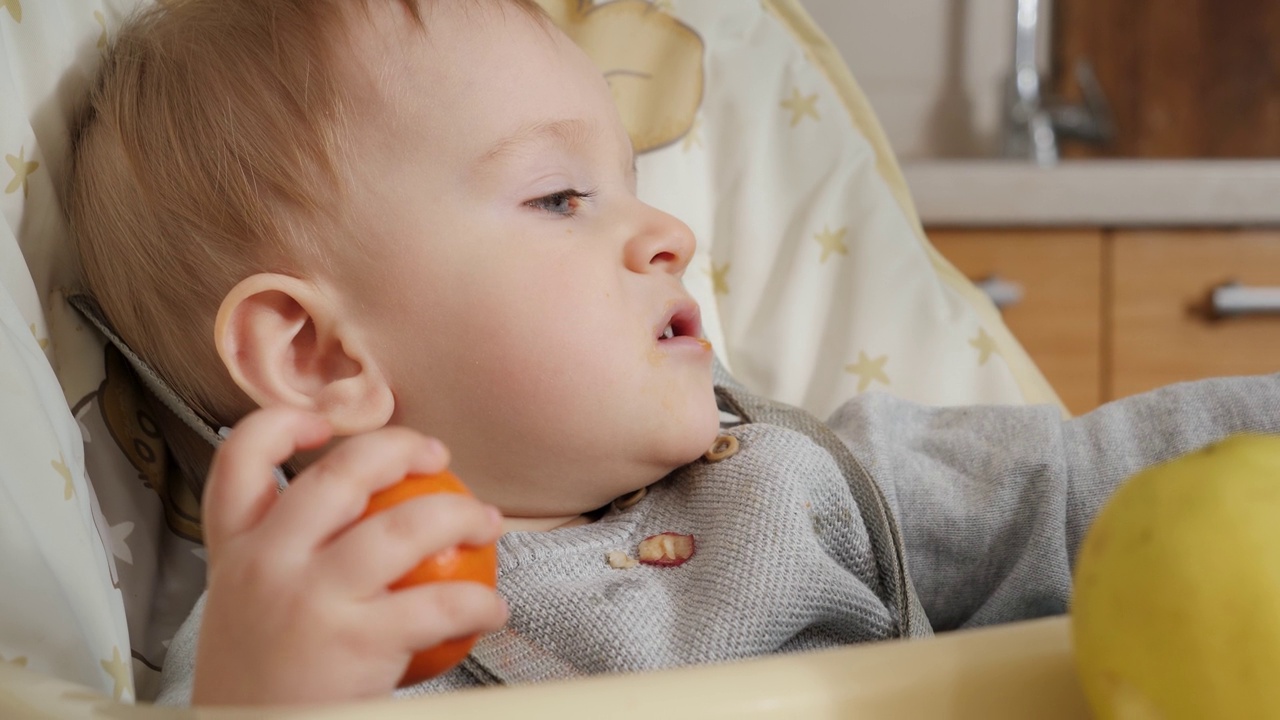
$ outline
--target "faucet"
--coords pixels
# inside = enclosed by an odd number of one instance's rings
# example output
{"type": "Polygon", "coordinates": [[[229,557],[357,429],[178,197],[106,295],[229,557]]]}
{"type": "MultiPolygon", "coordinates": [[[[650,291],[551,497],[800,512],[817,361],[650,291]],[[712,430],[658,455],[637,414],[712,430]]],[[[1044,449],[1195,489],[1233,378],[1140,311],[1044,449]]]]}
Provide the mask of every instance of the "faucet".
{"type": "Polygon", "coordinates": [[[1005,118],[1002,148],[1005,157],[1029,159],[1041,166],[1053,166],[1059,159],[1058,138],[1070,138],[1103,145],[1114,137],[1114,126],[1109,105],[1090,63],[1083,59],[1078,60],[1073,69],[1084,98],[1084,104],[1076,104],[1044,95],[1037,61],[1042,0],[1017,0],[1013,67],[1005,102],[1005,118]]]}

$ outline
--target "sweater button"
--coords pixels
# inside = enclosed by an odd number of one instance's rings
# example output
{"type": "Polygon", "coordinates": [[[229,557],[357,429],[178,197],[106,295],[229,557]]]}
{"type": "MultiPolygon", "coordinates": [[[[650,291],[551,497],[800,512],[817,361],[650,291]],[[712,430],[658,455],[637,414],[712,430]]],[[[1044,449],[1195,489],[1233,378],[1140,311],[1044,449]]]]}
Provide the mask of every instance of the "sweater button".
{"type": "Polygon", "coordinates": [[[612,503],[615,510],[620,511],[628,509],[636,504],[647,495],[648,487],[644,487],[615,499],[612,503]]]}
{"type": "Polygon", "coordinates": [[[738,452],[740,446],[737,438],[731,435],[720,435],[716,439],[710,449],[704,454],[704,458],[710,462],[717,462],[733,456],[738,452]]]}

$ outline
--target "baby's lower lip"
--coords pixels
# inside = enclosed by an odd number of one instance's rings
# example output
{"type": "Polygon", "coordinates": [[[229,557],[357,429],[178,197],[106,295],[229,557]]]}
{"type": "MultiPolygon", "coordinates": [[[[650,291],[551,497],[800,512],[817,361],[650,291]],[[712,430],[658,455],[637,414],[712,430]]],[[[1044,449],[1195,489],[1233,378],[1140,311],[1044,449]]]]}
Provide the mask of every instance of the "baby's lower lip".
{"type": "Polygon", "coordinates": [[[677,336],[670,338],[664,338],[659,340],[659,344],[666,348],[685,348],[696,349],[700,351],[710,351],[712,348],[711,342],[703,338],[690,336],[677,336]]]}

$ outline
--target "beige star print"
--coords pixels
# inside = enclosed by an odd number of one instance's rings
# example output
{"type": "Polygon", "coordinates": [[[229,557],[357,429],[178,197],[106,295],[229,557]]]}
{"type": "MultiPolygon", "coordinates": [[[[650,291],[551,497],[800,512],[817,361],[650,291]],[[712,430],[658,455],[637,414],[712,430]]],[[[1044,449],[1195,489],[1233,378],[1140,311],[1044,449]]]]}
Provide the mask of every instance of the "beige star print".
{"type": "Polygon", "coordinates": [[[35,324],[28,324],[33,337],[37,339],[39,346],[42,350],[47,348],[49,341],[47,338],[40,338],[37,331],[35,324]]]}
{"type": "Polygon", "coordinates": [[[20,0],[0,0],[0,7],[7,9],[14,20],[20,23],[22,20],[22,8],[20,0]]]}
{"type": "Polygon", "coordinates": [[[825,225],[823,231],[815,234],[814,239],[818,242],[822,249],[822,254],[820,258],[820,262],[825,263],[832,253],[837,253],[841,255],[848,255],[848,248],[844,240],[848,227],[842,227],[833,232],[825,225]]]}
{"type": "Polygon", "coordinates": [[[726,278],[730,268],[730,263],[726,262],[724,265],[718,266],[712,261],[711,268],[707,271],[712,281],[714,293],[718,295],[727,295],[729,292],[729,286],[726,278]]]}
{"type": "Polygon", "coordinates": [[[104,49],[108,43],[108,35],[105,17],[101,11],[94,11],[93,15],[95,20],[102,28],[100,35],[97,42],[97,47],[100,49],[104,49]]]}
{"type": "Polygon", "coordinates": [[[790,126],[795,127],[806,117],[812,117],[815,121],[820,119],[816,105],[819,97],[816,93],[808,95],[803,95],[798,88],[793,88],[791,97],[782,101],[780,105],[785,109],[791,112],[790,126]]]}
{"type": "Polygon", "coordinates": [[[58,459],[51,461],[51,465],[56,472],[63,478],[65,483],[64,492],[64,499],[69,500],[73,497],[74,491],[70,469],[65,463],[63,456],[60,454],[58,459]]]}
{"type": "Polygon", "coordinates": [[[5,194],[12,194],[21,188],[25,197],[29,194],[28,178],[39,166],[38,162],[25,160],[25,147],[21,147],[18,156],[6,155],[6,160],[15,175],[5,189],[5,194]]]}
{"type": "Polygon", "coordinates": [[[128,663],[122,657],[118,646],[113,646],[113,653],[112,658],[100,661],[101,668],[113,679],[113,699],[117,701],[121,700],[127,689],[132,695],[132,687],[131,670],[128,663]]]}
{"type": "Polygon", "coordinates": [[[969,344],[979,352],[979,365],[985,365],[992,354],[999,354],[999,350],[993,338],[986,333],[984,328],[979,328],[978,335],[974,338],[969,340],[969,344]]]}
{"type": "Polygon", "coordinates": [[[884,367],[888,359],[887,355],[882,355],[872,360],[864,351],[859,351],[857,362],[845,366],[844,370],[849,373],[860,377],[857,392],[863,392],[868,389],[873,381],[877,381],[886,385],[890,385],[890,379],[885,371],[884,367]]]}

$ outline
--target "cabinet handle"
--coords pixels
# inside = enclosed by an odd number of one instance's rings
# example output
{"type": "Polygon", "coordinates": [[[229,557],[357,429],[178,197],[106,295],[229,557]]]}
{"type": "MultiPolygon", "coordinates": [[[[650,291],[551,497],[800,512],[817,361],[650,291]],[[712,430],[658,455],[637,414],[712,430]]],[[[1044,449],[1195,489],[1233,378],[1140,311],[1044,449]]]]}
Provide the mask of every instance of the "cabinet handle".
{"type": "Polygon", "coordinates": [[[997,274],[993,274],[975,283],[976,287],[987,295],[996,307],[1002,311],[1019,303],[1023,298],[1025,293],[1021,284],[1001,277],[997,274]]]}
{"type": "Polygon", "coordinates": [[[1217,318],[1226,318],[1247,315],[1272,314],[1280,314],[1280,287],[1257,287],[1245,286],[1238,282],[1227,282],[1213,288],[1211,292],[1211,308],[1213,316],[1217,318]]]}

